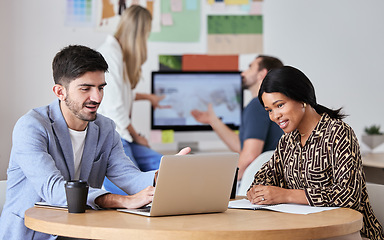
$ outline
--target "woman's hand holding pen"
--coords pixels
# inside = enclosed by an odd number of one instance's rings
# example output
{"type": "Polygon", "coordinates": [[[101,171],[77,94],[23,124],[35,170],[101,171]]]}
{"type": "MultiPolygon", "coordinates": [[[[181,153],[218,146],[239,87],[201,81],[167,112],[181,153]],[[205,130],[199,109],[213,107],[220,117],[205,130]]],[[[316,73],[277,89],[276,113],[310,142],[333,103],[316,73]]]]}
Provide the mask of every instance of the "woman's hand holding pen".
{"type": "Polygon", "coordinates": [[[304,204],[308,204],[304,190],[298,189],[287,189],[275,186],[258,185],[254,185],[247,193],[247,197],[250,202],[254,204],[268,204],[268,205],[272,204],[289,203],[304,204]]]}
{"type": "Polygon", "coordinates": [[[258,185],[254,185],[247,193],[247,197],[249,201],[253,204],[273,204],[282,203],[283,201],[282,197],[283,199],[284,191],[285,189],[278,187],[272,186],[258,185]]]}

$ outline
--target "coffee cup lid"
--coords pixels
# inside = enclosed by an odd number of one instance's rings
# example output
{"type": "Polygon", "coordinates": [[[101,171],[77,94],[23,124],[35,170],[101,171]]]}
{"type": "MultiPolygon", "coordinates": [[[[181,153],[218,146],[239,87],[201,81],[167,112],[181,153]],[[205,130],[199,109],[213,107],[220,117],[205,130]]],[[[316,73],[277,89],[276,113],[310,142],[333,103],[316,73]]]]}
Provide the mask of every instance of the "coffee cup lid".
{"type": "Polygon", "coordinates": [[[69,180],[71,181],[66,181],[65,185],[69,187],[72,186],[74,187],[79,186],[88,186],[87,181],[79,180],[69,180]]]}

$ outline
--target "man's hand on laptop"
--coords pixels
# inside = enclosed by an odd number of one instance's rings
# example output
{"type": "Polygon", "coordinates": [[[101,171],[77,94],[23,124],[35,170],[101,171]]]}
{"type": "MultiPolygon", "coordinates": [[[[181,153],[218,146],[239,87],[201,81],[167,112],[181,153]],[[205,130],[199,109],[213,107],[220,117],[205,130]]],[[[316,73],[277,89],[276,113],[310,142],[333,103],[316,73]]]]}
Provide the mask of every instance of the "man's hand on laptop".
{"type": "Polygon", "coordinates": [[[190,147],[186,147],[182,149],[175,155],[186,155],[191,152],[191,148],[190,147]]]}
{"type": "MultiPolygon", "coordinates": [[[[101,196],[95,199],[95,203],[102,208],[139,208],[144,206],[152,202],[155,188],[152,186],[148,186],[148,187],[134,195],[125,196],[114,194],[109,193],[101,196]]],[[[191,151],[191,147],[187,147],[180,150],[176,155],[187,155],[191,151]]],[[[158,170],[155,174],[154,182],[156,183],[157,176],[158,170]]]]}
{"type": "Polygon", "coordinates": [[[125,196],[116,194],[111,194],[111,193],[100,196],[99,197],[95,199],[95,203],[100,207],[105,208],[132,208],[130,209],[138,208],[142,207],[152,202],[155,188],[151,186],[149,186],[144,189],[136,194],[132,195],[125,196]]]}
{"type": "Polygon", "coordinates": [[[124,208],[128,208],[134,209],[142,207],[152,202],[154,194],[155,188],[151,186],[148,186],[148,187],[141,191],[136,194],[128,196],[124,196],[126,197],[126,200],[122,203],[124,204],[124,208]]]}

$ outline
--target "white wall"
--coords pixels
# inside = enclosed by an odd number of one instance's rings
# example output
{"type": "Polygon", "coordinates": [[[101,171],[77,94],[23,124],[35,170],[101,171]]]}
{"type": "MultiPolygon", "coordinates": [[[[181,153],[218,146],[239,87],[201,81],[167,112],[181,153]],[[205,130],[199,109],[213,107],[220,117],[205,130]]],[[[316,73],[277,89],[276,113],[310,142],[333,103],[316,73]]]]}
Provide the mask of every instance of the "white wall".
{"type": "MultiPolygon", "coordinates": [[[[266,53],[277,55],[283,59],[284,63],[298,67],[312,80],[317,93],[318,103],[335,108],[344,107],[344,112],[350,116],[344,120],[354,128],[356,135],[361,139],[365,125],[380,124],[384,131],[384,112],[380,98],[383,94],[384,84],[382,70],[384,51],[384,29],[382,25],[384,21],[384,16],[381,11],[384,7],[384,2],[379,0],[357,1],[359,0],[325,1],[303,0],[266,0],[264,6],[265,26],[264,31],[266,53]]],[[[367,147],[360,141],[362,150],[367,152],[367,147]]],[[[384,144],[375,150],[382,151],[384,144]]]]}
{"type": "MultiPolygon", "coordinates": [[[[286,64],[295,66],[302,70],[314,82],[319,104],[337,108],[343,106],[346,113],[350,115],[346,120],[354,129],[360,139],[364,126],[372,124],[381,124],[384,130],[384,112],[379,98],[384,87],[384,82],[379,71],[383,62],[384,50],[384,29],[382,25],[384,21],[384,2],[380,0],[359,1],[355,0],[324,0],[320,1],[308,0],[264,0],[264,34],[265,54],[277,55],[286,64]]],[[[17,119],[32,108],[50,103],[55,97],[51,90],[53,84],[51,69],[51,62],[57,51],[69,44],[84,44],[96,49],[105,38],[106,33],[87,28],[72,28],[64,26],[65,1],[39,0],[1,0],[0,5],[0,28],[1,32],[0,45],[0,78],[2,89],[0,96],[1,112],[0,137],[0,179],[5,179],[10,154],[12,129],[17,119]]],[[[202,27],[200,41],[196,43],[149,43],[149,61],[143,66],[145,80],[138,85],[138,90],[150,92],[150,71],[158,69],[157,54],[164,54],[206,53],[205,14],[211,10],[202,0],[202,27]]],[[[140,102],[134,108],[134,123],[137,129],[149,136],[149,104],[140,102]]],[[[366,149],[362,143],[362,150],[366,149]]]]}

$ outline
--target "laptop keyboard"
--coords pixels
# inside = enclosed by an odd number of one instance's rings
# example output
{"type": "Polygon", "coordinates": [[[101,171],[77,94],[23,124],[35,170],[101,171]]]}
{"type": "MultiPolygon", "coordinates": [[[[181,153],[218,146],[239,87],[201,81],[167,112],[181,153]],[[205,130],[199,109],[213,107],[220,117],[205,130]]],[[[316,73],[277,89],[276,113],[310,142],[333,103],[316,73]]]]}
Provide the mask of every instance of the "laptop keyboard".
{"type": "Polygon", "coordinates": [[[143,207],[135,210],[138,212],[150,212],[151,208],[151,206],[147,206],[143,207]]]}

